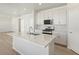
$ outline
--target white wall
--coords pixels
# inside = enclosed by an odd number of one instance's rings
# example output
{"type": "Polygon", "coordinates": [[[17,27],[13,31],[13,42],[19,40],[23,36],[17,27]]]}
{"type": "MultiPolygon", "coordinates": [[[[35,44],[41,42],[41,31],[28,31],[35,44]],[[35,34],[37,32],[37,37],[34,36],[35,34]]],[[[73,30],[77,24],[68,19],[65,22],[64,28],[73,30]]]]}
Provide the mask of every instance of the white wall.
{"type": "Polygon", "coordinates": [[[11,18],[7,17],[9,16],[4,15],[0,15],[0,32],[5,32],[12,31],[12,23],[10,22],[12,22],[11,18]]]}
{"type": "Polygon", "coordinates": [[[53,8],[45,10],[44,10],[37,12],[37,18],[36,22],[37,20],[36,24],[44,26],[43,25],[45,24],[43,24],[45,19],[53,19],[54,21],[55,31],[55,35],[59,36],[57,37],[59,38],[55,40],[56,42],[62,44],[66,45],[67,37],[67,31],[66,18],[67,14],[65,13],[67,13],[66,6],[62,6],[62,7],[53,8]]]}

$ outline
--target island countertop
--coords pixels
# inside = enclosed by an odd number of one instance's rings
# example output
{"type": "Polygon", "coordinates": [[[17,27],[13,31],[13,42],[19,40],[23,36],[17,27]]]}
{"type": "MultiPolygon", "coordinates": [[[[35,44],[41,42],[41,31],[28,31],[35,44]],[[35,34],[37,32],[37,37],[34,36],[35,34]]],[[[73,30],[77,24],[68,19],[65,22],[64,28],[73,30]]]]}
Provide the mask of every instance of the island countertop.
{"type": "Polygon", "coordinates": [[[9,33],[10,36],[13,36],[20,37],[26,40],[38,45],[43,47],[47,47],[50,42],[56,38],[56,36],[54,35],[42,34],[36,35],[25,33],[9,33]]]}

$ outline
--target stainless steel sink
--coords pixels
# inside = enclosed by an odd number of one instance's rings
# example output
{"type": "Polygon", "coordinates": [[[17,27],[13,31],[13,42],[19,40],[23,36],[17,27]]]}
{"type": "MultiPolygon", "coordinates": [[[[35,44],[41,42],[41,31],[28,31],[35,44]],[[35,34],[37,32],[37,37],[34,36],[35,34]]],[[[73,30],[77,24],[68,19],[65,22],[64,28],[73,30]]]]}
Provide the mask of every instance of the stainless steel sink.
{"type": "Polygon", "coordinates": [[[35,35],[39,35],[41,34],[35,33],[30,33],[28,34],[35,35]]]}

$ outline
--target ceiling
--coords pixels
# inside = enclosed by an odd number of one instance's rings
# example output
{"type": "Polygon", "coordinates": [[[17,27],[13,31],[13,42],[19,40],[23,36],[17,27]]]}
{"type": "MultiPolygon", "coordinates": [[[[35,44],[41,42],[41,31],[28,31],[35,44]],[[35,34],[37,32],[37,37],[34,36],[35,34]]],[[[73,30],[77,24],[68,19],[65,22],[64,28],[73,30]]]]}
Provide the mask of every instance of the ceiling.
{"type": "Polygon", "coordinates": [[[10,16],[21,15],[22,14],[31,12],[31,10],[35,10],[38,11],[50,8],[60,7],[61,6],[66,5],[66,3],[40,3],[42,4],[38,3],[0,3],[0,15],[1,17],[5,15],[10,16]]]}

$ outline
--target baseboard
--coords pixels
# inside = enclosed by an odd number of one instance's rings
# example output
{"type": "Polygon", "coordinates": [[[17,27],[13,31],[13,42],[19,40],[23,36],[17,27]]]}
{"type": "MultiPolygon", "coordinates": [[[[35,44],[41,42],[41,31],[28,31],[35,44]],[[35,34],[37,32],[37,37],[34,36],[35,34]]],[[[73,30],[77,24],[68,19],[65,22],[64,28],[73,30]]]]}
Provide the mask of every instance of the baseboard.
{"type": "Polygon", "coordinates": [[[74,51],[71,49],[75,54],[79,55],[79,54],[74,51]]]}
{"type": "Polygon", "coordinates": [[[4,32],[0,32],[3,33],[12,33],[14,31],[6,31],[4,32]]]}
{"type": "Polygon", "coordinates": [[[63,44],[57,43],[54,44],[64,47],[66,47],[68,46],[63,44]]]}
{"type": "Polygon", "coordinates": [[[18,54],[16,55],[22,55],[13,48],[12,50],[18,54]]]}

